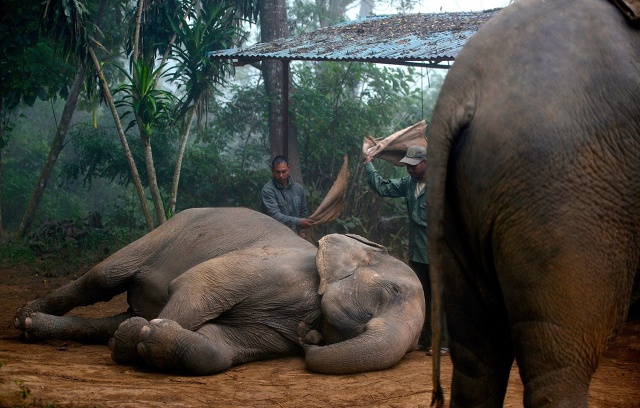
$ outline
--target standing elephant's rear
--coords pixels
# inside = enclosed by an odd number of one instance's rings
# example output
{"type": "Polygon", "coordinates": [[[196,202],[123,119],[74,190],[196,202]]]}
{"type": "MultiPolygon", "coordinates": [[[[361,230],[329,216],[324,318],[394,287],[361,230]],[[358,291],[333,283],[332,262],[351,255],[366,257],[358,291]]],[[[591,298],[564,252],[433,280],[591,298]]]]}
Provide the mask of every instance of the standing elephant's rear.
{"type": "MultiPolygon", "coordinates": [[[[485,25],[465,46],[447,77],[435,108],[429,136],[427,199],[429,210],[429,241],[434,297],[442,296],[435,309],[444,306],[454,367],[451,391],[451,406],[502,406],[512,362],[516,358],[524,386],[525,406],[587,406],[588,388],[602,353],[626,318],[640,263],[640,28],[632,26],[613,3],[605,0],[521,0],[508,7],[485,25]]],[[[437,399],[442,395],[438,378],[434,385],[437,399]]],[[[433,373],[439,375],[438,356],[433,373]]]]}

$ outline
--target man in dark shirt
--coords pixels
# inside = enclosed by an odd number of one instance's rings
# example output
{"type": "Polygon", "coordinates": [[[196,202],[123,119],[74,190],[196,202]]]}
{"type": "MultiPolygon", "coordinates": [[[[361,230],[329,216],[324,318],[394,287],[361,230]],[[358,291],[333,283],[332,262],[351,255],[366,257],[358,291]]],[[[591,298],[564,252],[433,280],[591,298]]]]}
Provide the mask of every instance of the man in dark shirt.
{"type": "Polygon", "coordinates": [[[273,178],[268,182],[264,186],[261,193],[262,201],[262,211],[266,214],[286,225],[302,237],[306,238],[305,228],[309,228],[311,225],[308,219],[308,211],[303,187],[298,183],[291,180],[289,176],[289,165],[287,159],[283,156],[277,156],[273,159],[271,167],[273,178]]]}

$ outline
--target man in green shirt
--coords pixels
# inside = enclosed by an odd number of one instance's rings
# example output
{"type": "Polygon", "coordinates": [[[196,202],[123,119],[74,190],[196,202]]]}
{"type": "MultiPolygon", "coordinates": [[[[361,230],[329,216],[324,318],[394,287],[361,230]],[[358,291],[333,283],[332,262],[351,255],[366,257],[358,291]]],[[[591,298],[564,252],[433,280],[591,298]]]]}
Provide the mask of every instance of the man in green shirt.
{"type": "Polygon", "coordinates": [[[273,178],[265,184],[261,192],[262,204],[262,212],[286,225],[302,237],[306,238],[305,228],[309,228],[311,225],[308,219],[308,212],[303,187],[298,183],[291,180],[289,176],[289,165],[287,159],[283,156],[277,156],[273,159],[271,167],[273,178]]]}
{"type": "MultiPolygon", "coordinates": [[[[430,354],[431,332],[431,290],[429,274],[429,265],[427,245],[427,234],[425,188],[427,172],[426,153],[426,148],[422,146],[412,146],[407,151],[404,158],[400,162],[406,164],[408,175],[398,179],[384,179],[380,176],[372,163],[373,156],[368,156],[364,158],[367,182],[372,190],[382,197],[404,197],[409,217],[409,265],[414,271],[422,283],[425,299],[426,309],[424,326],[419,341],[418,347],[430,354]]],[[[447,349],[443,349],[440,354],[446,354],[447,349]]]]}

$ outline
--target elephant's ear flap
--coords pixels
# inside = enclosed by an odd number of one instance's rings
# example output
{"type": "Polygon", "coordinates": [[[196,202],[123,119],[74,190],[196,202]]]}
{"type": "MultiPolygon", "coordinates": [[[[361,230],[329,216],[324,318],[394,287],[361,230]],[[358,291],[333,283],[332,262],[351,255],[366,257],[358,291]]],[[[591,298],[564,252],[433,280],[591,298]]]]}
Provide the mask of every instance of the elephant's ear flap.
{"type": "Polygon", "coordinates": [[[386,248],[383,246],[368,240],[358,235],[350,234],[345,235],[339,234],[330,234],[320,239],[319,246],[316,257],[316,264],[320,277],[320,284],[318,292],[320,295],[324,294],[328,285],[339,280],[352,275],[358,267],[369,266],[382,253],[386,254],[386,248]]]}

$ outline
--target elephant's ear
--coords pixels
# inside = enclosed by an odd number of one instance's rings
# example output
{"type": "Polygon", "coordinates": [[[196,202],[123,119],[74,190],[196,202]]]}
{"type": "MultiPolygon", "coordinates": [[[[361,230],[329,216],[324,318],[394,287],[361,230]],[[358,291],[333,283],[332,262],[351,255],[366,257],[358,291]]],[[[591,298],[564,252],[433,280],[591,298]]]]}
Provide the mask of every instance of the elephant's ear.
{"type": "Polygon", "coordinates": [[[359,235],[355,234],[345,234],[345,236],[351,238],[374,248],[374,250],[382,251],[382,252],[386,253],[387,251],[386,247],[382,246],[382,245],[369,240],[359,235]]]}
{"type": "Polygon", "coordinates": [[[388,253],[386,248],[363,237],[353,234],[341,235],[343,234],[330,234],[320,239],[319,246],[316,257],[316,263],[321,280],[318,292],[321,296],[326,291],[327,285],[352,275],[358,267],[368,266],[377,261],[380,255],[388,253]]]}

